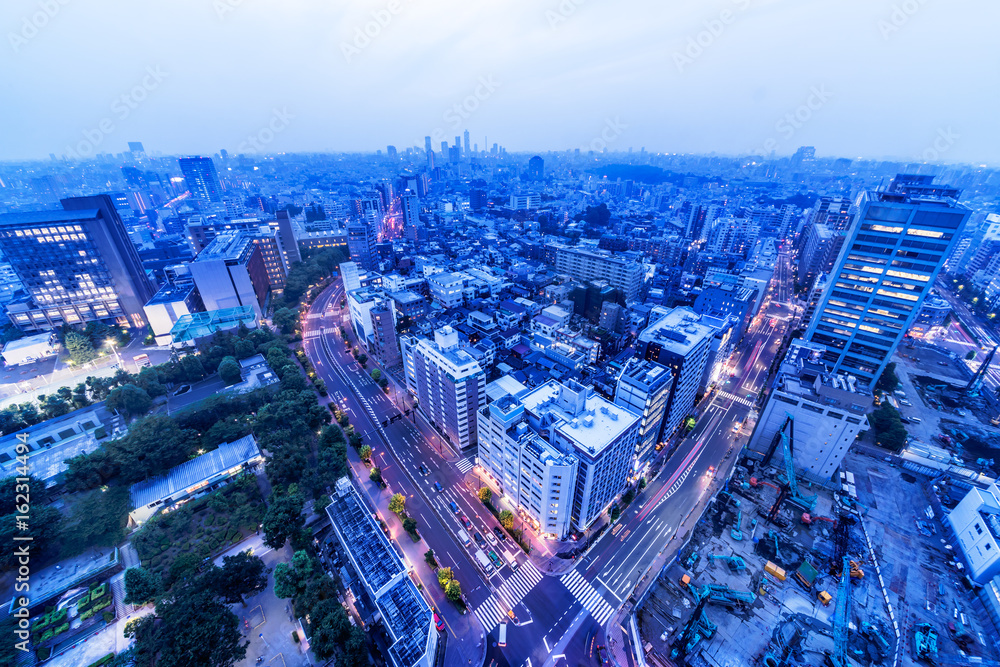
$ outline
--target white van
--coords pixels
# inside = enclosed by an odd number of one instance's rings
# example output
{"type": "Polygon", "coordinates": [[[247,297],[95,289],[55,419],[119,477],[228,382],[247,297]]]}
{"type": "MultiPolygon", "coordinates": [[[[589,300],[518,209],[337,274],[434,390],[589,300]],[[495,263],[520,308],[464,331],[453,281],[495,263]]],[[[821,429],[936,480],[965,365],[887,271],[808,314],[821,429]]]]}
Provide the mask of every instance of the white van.
{"type": "Polygon", "coordinates": [[[515,555],[507,551],[503,551],[503,556],[505,560],[511,569],[512,570],[516,570],[518,566],[518,563],[515,555]]]}
{"type": "Polygon", "coordinates": [[[471,545],[471,538],[465,530],[459,529],[457,534],[463,545],[467,547],[471,545]]]}
{"type": "Polygon", "coordinates": [[[498,647],[505,647],[506,645],[507,623],[501,623],[499,626],[499,630],[498,647]]]}

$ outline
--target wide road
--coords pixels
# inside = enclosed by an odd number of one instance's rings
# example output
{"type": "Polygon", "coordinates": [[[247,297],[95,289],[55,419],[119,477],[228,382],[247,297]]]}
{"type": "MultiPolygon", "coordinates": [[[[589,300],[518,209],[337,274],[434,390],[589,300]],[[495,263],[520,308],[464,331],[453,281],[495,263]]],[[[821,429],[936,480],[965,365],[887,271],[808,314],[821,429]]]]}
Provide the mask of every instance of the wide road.
{"type": "Polygon", "coordinates": [[[608,621],[630,595],[660,551],[680,544],[674,539],[677,526],[705,494],[714,471],[749,434],[742,426],[761,389],[792,312],[786,307],[768,300],[730,361],[732,379],[703,402],[696,426],[611,532],[607,531],[570,572],[554,577],[538,571],[510,541],[494,545],[491,530],[497,524],[462,481],[473,463],[452,453],[424,423],[396,418],[400,410],[351,356],[338,330],[350,327],[348,312],[339,308],[344,289],[337,282],[315,301],[304,326],[304,348],[336,401],[347,408],[352,422],[372,448],[391,490],[407,494],[407,510],[417,518],[426,546],[410,546],[404,532],[398,542],[408,554],[432,547],[442,563],[453,567],[480,626],[471,623],[440,599],[429,571],[422,574],[422,556],[410,558],[447,622],[450,642],[478,644],[482,632],[487,643],[486,665],[500,667],[593,664],[608,621]],[[462,515],[470,521],[472,530],[491,540],[486,546],[504,558],[504,550],[514,557],[518,567],[484,568],[475,563],[476,543],[467,548],[458,538],[462,515]],[[496,646],[499,623],[507,622],[507,647],[496,646]],[[449,506],[452,501],[459,509],[457,516],[449,506]]]}

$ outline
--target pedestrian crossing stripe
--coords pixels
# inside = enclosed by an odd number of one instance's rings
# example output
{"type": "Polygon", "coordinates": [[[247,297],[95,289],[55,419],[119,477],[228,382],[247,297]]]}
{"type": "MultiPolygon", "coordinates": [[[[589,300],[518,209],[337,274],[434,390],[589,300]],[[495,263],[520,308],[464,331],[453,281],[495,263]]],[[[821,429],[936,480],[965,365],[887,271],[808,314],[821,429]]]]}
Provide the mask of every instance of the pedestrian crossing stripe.
{"type": "Polygon", "coordinates": [[[523,565],[497,589],[497,593],[511,608],[520,602],[541,579],[543,575],[528,561],[523,565]]]}
{"type": "Polygon", "coordinates": [[[475,464],[471,460],[467,458],[463,458],[458,461],[454,464],[457,469],[463,474],[467,473],[472,470],[475,464]]]}
{"type": "Polygon", "coordinates": [[[562,583],[585,609],[593,616],[600,626],[604,625],[614,612],[614,608],[605,600],[576,569],[561,577],[562,583]]]}
{"type": "Polygon", "coordinates": [[[486,601],[475,610],[476,615],[483,624],[485,633],[491,632],[507,615],[505,610],[501,609],[496,599],[491,595],[486,601]]]}
{"type": "Polygon", "coordinates": [[[754,401],[743,396],[739,396],[732,394],[728,392],[720,392],[720,395],[725,398],[731,399],[735,402],[748,407],[754,407],[754,401]]]}

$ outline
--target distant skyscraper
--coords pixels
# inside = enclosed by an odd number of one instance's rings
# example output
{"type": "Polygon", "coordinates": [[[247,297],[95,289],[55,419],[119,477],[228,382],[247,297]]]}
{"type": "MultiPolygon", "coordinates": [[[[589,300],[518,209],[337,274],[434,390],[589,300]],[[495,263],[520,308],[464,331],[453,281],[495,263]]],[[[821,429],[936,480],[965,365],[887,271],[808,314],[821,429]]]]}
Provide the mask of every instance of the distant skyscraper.
{"type": "Polygon", "coordinates": [[[401,196],[401,203],[403,223],[404,229],[417,225],[418,220],[419,206],[419,201],[417,195],[412,190],[406,189],[401,196]]]}
{"type": "Polygon", "coordinates": [[[133,153],[144,154],[145,152],[142,142],[128,142],[129,151],[133,153]]]}
{"type": "Polygon", "coordinates": [[[831,372],[851,374],[870,387],[878,379],[918,312],[944,263],[956,244],[971,212],[957,202],[960,191],[954,188],[933,184],[933,176],[897,175],[885,190],[864,192],[858,221],[853,227],[830,276],[829,283],[806,334],[806,339],[826,346],[825,360],[829,363],[831,372]]]}
{"type": "Polygon", "coordinates": [[[397,151],[396,147],[392,145],[387,145],[387,156],[391,159],[397,159],[397,151]]]}
{"type": "Polygon", "coordinates": [[[217,171],[212,159],[208,157],[190,157],[179,159],[179,165],[192,196],[203,201],[216,203],[222,201],[221,188],[217,171]]]}
{"type": "Polygon", "coordinates": [[[448,145],[447,141],[441,141],[440,144],[442,155],[448,155],[448,145]]]}
{"type": "Polygon", "coordinates": [[[465,129],[463,139],[464,137],[464,153],[465,157],[470,157],[470,134],[468,130],[465,129]]]}
{"type": "Polygon", "coordinates": [[[46,331],[65,325],[81,325],[91,321],[113,321],[127,326],[140,327],[146,324],[143,307],[156,291],[143,269],[137,253],[109,195],[62,199],[63,210],[0,214],[0,247],[29,296],[8,305],[8,317],[22,331],[46,331]]]}
{"type": "Polygon", "coordinates": [[[527,170],[529,178],[536,180],[543,180],[544,174],[544,159],[537,155],[530,158],[528,165],[528,170],[527,170]]]}

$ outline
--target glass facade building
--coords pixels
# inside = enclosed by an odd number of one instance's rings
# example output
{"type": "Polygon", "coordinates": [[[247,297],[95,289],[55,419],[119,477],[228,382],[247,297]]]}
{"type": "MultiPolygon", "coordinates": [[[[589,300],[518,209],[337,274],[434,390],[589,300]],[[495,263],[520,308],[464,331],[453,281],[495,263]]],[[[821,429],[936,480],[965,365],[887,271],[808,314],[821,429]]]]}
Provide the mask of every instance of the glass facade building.
{"type": "Polygon", "coordinates": [[[0,246],[25,289],[26,295],[8,305],[8,316],[15,326],[25,332],[46,331],[65,325],[82,325],[92,321],[108,321],[131,327],[145,326],[146,322],[143,306],[155,294],[155,288],[143,270],[137,253],[109,196],[101,195],[62,200],[63,210],[0,214],[0,246]]]}
{"type": "Polygon", "coordinates": [[[851,375],[870,386],[878,379],[921,307],[945,261],[950,255],[970,215],[970,210],[957,202],[960,193],[957,189],[933,184],[933,176],[897,175],[885,190],[865,192],[860,199],[860,213],[843,246],[805,338],[827,347],[825,360],[832,365],[831,371],[851,375]]]}

